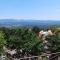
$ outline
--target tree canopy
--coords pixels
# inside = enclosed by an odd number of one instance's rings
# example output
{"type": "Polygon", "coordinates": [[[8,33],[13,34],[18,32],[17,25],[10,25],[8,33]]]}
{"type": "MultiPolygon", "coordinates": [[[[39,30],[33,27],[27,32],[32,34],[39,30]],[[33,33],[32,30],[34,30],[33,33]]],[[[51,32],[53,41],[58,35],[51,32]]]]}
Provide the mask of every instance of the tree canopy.
{"type": "Polygon", "coordinates": [[[4,38],[4,34],[1,30],[0,33],[0,55],[3,51],[3,46],[5,46],[6,42],[4,38]]]}

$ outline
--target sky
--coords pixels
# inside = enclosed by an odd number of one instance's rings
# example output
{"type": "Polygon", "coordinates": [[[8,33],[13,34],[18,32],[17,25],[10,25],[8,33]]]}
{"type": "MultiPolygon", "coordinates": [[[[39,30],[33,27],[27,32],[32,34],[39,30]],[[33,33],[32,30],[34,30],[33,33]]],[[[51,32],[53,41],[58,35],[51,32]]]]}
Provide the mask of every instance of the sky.
{"type": "Polygon", "coordinates": [[[32,19],[45,20],[60,20],[60,0],[0,0],[0,19],[32,19]]]}

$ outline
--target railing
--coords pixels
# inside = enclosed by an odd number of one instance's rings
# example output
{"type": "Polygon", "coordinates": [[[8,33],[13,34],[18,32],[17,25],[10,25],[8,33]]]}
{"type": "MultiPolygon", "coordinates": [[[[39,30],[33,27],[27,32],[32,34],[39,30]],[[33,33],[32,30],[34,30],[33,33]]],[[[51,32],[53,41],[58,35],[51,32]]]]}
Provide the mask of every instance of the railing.
{"type": "Polygon", "coordinates": [[[60,54],[59,56],[60,52],[56,52],[56,53],[47,54],[45,53],[39,56],[34,56],[26,57],[26,56],[23,58],[18,58],[20,59],[15,58],[9,59],[12,60],[60,60],[60,54]],[[53,57],[53,55],[54,55],[54,56],[53,57]]]}
{"type": "MultiPolygon", "coordinates": [[[[23,58],[17,59],[20,60],[60,60],[60,55],[59,57],[60,52],[55,52],[57,53],[46,54],[46,53],[42,55],[38,56],[25,57],[23,58]],[[53,56],[50,55],[55,55],[53,56]],[[50,58],[50,56],[51,56],[51,57],[50,58]]],[[[17,60],[16,58],[15,60],[17,60]]]]}

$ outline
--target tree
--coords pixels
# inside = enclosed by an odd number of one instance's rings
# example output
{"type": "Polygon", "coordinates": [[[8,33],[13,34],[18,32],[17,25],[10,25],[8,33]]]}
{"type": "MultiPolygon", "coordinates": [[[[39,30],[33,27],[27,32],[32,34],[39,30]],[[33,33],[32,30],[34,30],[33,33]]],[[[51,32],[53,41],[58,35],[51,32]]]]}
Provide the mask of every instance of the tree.
{"type": "Polygon", "coordinates": [[[32,29],[32,31],[36,33],[38,36],[39,31],[40,33],[40,28],[36,26],[35,25],[32,29]]]}
{"type": "MultiPolygon", "coordinates": [[[[12,32],[9,36],[9,39],[7,39],[7,47],[11,49],[16,49],[16,51],[20,51],[22,49],[24,51],[24,55],[26,51],[27,55],[29,53],[33,54],[31,53],[36,54],[34,53],[38,54],[38,49],[39,51],[38,47],[38,46],[41,42],[34,32],[33,31],[29,31],[29,29],[24,28],[26,29],[23,28],[21,29],[14,29],[14,31],[13,33],[11,29],[11,33],[12,32]],[[34,50],[35,52],[36,53],[33,52],[34,50]]],[[[40,50],[41,48],[41,46],[39,46],[40,50]]],[[[18,53],[18,55],[19,55],[19,54],[18,53]]]]}
{"type": "Polygon", "coordinates": [[[60,31],[57,30],[53,36],[52,36],[48,39],[51,44],[50,46],[51,52],[60,52],[60,31]]]}
{"type": "Polygon", "coordinates": [[[2,53],[4,49],[3,48],[4,45],[5,47],[6,41],[4,38],[4,34],[1,30],[0,32],[0,55],[2,53]]]}
{"type": "Polygon", "coordinates": [[[54,34],[58,29],[57,28],[59,27],[55,26],[50,26],[48,29],[52,31],[54,34]]]}

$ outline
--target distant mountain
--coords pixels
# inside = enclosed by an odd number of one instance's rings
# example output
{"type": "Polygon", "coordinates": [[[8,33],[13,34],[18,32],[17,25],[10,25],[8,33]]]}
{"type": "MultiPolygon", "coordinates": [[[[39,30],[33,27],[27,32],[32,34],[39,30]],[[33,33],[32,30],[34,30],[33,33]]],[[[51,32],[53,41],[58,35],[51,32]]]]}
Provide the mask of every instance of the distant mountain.
{"type": "Polygon", "coordinates": [[[47,27],[53,25],[60,26],[60,21],[58,20],[59,21],[55,20],[26,20],[20,19],[22,20],[10,19],[0,19],[0,27],[9,27],[7,28],[12,27],[31,27],[35,26],[42,27],[47,27]]]}

